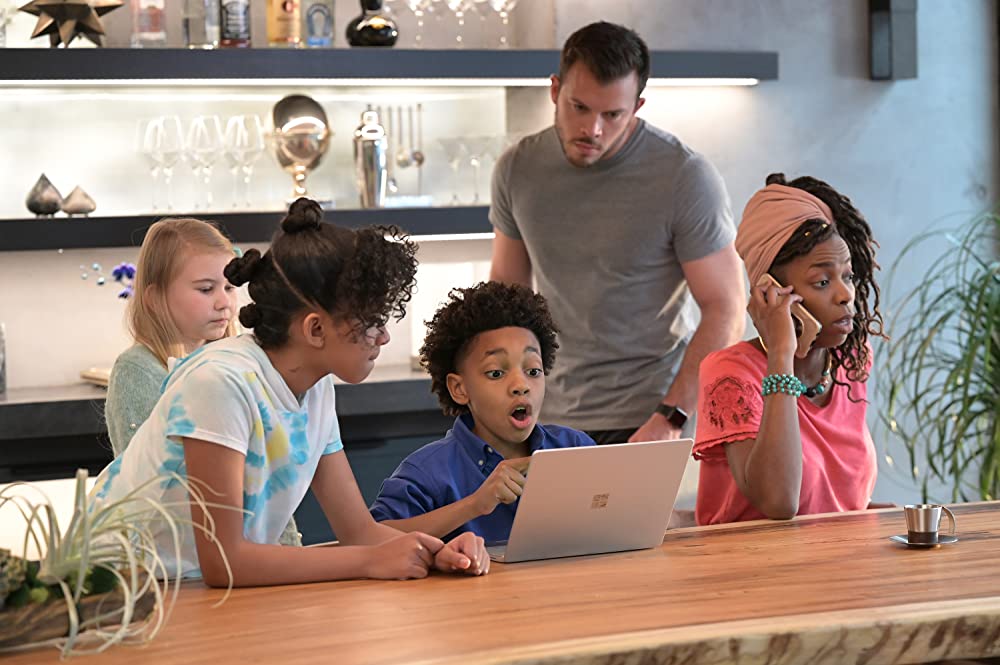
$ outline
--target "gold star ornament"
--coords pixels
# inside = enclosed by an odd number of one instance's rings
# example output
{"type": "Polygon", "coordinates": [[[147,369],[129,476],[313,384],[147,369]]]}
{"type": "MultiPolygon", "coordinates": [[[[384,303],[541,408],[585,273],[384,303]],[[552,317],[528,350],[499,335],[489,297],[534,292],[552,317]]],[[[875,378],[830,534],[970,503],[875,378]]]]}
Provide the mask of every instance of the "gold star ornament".
{"type": "Polygon", "coordinates": [[[33,0],[19,9],[39,17],[31,38],[49,34],[50,45],[55,48],[61,43],[67,46],[77,37],[82,36],[98,46],[102,46],[102,38],[105,33],[99,17],[123,5],[122,0],[33,0]]]}

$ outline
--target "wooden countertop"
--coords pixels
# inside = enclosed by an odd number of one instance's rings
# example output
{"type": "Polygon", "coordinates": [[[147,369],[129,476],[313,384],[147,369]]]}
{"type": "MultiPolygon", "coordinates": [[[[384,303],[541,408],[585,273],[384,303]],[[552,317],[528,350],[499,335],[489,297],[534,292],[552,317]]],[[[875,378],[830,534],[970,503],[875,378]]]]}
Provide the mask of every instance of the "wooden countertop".
{"type": "MultiPolygon", "coordinates": [[[[194,583],[185,586],[165,629],[148,648],[115,647],[97,658],[102,663],[178,664],[269,663],[648,663],[906,663],[1000,654],[1000,502],[956,506],[960,542],[928,550],[912,550],[888,541],[888,536],[906,531],[901,509],[894,509],[668,531],[661,547],[645,551],[506,565],[494,564],[490,574],[479,579],[440,575],[409,582],[354,581],[311,585],[236,590],[223,606],[213,607],[223,594],[194,583]]],[[[53,662],[54,651],[39,651],[3,658],[5,665],[53,662]]]]}

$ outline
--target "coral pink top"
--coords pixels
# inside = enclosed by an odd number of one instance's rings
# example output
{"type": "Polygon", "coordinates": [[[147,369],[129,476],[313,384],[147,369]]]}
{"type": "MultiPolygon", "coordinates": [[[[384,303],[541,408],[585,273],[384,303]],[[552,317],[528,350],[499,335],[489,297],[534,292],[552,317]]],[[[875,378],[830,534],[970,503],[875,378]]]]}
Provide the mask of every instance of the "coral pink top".
{"type": "MultiPolygon", "coordinates": [[[[763,411],[762,380],[767,373],[767,356],[748,342],[740,343],[708,355],[701,364],[700,372],[697,432],[693,455],[701,461],[695,520],[700,525],[766,518],[738,489],[729,467],[724,444],[756,439],[763,411]]],[[[833,385],[829,403],[821,407],[802,397],[797,400],[803,460],[799,515],[865,509],[869,503],[877,473],[874,446],[865,420],[868,403],[849,400],[847,386],[833,385]]],[[[850,396],[855,400],[865,400],[867,389],[865,383],[846,381],[846,372],[839,368],[836,378],[851,385],[850,396]]]]}

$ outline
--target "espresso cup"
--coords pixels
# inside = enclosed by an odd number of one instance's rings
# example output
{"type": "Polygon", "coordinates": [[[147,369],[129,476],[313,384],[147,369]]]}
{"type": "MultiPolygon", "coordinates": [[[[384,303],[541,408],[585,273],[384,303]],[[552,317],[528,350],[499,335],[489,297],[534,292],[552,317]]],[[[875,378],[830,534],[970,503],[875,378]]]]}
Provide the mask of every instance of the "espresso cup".
{"type": "Polygon", "coordinates": [[[908,542],[915,544],[937,544],[939,540],[940,520],[943,512],[948,516],[950,524],[950,531],[949,535],[954,536],[956,531],[956,521],[953,513],[946,507],[934,504],[917,504],[915,505],[904,505],[904,511],[906,520],[908,536],[908,542]]]}

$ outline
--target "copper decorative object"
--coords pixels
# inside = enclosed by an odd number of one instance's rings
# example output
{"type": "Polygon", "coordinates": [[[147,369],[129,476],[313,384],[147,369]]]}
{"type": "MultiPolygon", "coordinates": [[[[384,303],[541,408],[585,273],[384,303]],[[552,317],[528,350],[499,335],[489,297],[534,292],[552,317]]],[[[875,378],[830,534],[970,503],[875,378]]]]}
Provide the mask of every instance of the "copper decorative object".
{"type": "Polygon", "coordinates": [[[102,37],[106,34],[99,17],[123,5],[122,0],[33,0],[20,8],[20,10],[39,17],[31,38],[48,34],[51,47],[58,47],[61,43],[66,47],[77,37],[82,36],[98,46],[102,46],[102,37]]]}
{"type": "Polygon", "coordinates": [[[70,216],[80,215],[85,216],[96,210],[96,202],[81,188],[77,186],[72,191],[63,201],[61,208],[63,212],[70,216]]]}
{"type": "Polygon", "coordinates": [[[26,199],[26,205],[29,210],[39,216],[51,216],[60,210],[63,200],[60,193],[43,173],[29,192],[26,199]]]}

